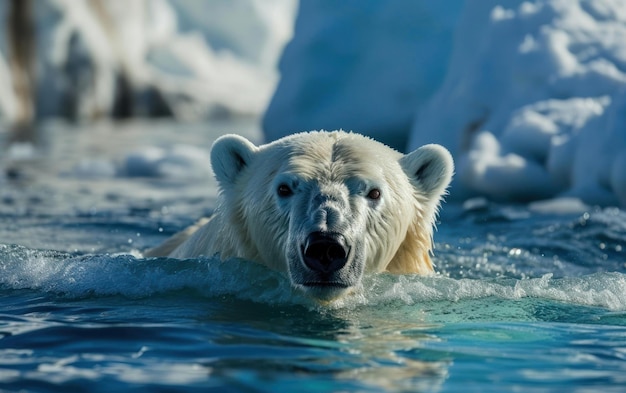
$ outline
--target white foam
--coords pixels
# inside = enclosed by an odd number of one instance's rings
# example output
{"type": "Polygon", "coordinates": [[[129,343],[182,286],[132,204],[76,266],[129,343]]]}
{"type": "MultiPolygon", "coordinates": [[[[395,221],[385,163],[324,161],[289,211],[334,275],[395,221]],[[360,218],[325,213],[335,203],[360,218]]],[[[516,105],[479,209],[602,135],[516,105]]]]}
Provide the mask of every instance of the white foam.
{"type": "MultiPolygon", "coordinates": [[[[30,289],[72,297],[99,296],[119,296],[139,298],[179,291],[191,291],[205,297],[229,295],[240,299],[272,304],[299,304],[318,307],[292,288],[285,277],[252,262],[240,260],[219,261],[215,259],[176,260],[163,258],[143,259],[128,255],[97,255],[76,257],[58,252],[30,250],[19,246],[0,246],[0,286],[5,289],[30,289]]],[[[579,305],[602,307],[611,310],[626,310],[626,275],[619,273],[598,273],[581,277],[555,279],[549,274],[534,279],[454,279],[442,276],[423,277],[382,274],[365,278],[362,287],[343,299],[323,307],[338,308],[370,307],[398,303],[408,305],[419,305],[429,302],[458,302],[490,298],[514,301],[527,298],[534,298],[579,305]]]]}
{"type": "Polygon", "coordinates": [[[281,302],[292,296],[288,282],[281,276],[257,264],[238,260],[221,261],[208,258],[182,260],[162,258],[154,259],[143,259],[129,254],[73,256],[61,252],[32,250],[19,246],[0,245],[0,269],[3,273],[0,279],[0,286],[12,289],[34,289],[73,297],[94,296],[112,296],[117,295],[134,298],[140,298],[172,291],[193,290],[205,296],[236,295],[244,299],[281,302]]]}
{"type": "Polygon", "coordinates": [[[517,300],[527,298],[536,298],[580,305],[604,307],[613,310],[626,310],[626,299],[623,294],[626,289],[626,275],[619,273],[597,273],[581,277],[553,279],[551,274],[547,274],[539,278],[525,279],[454,279],[442,276],[430,277],[400,276],[374,277],[373,280],[389,280],[389,284],[380,286],[380,291],[368,299],[370,304],[382,301],[391,301],[400,300],[413,304],[417,304],[430,301],[450,301],[457,302],[465,300],[491,298],[510,300],[517,300]]]}

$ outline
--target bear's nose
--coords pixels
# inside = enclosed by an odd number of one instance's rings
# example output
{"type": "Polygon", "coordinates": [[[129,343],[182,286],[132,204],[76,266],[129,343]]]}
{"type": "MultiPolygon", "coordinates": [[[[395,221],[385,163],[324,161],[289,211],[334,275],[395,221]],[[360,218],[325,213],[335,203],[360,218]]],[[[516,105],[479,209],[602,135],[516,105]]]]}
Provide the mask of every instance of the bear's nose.
{"type": "Polygon", "coordinates": [[[346,264],[350,250],[345,241],[345,238],[339,234],[319,232],[313,232],[307,238],[302,248],[302,253],[305,264],[312,270],[324,273],[332,273],[342,268],[346,264]]]}

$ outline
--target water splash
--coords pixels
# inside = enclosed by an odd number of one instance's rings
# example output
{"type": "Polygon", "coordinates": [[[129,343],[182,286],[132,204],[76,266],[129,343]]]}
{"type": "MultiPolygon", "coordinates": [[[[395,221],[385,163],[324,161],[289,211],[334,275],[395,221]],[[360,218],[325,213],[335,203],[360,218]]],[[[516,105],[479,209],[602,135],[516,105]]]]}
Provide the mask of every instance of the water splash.
{"type": "MultiPolygon", "coordinates": [[[[208,258],[178,260],[165,258],[143,259],[129,254],[113,255],[75,255],[52,251],[40,251],[17,246],[0,245],[0,288],[4,290],[28,289],[72,298],[114,296],[141,298],[177,292],[189,293],[208,298],[227,296],[268,304],[295,304],[320,307],[291,287],[287,278],[262,266],[248,261],[235,259],[226,261],[208,258]]],[[[344,298],[320,308],[343,309],[367,308],[389,304],[422,305],[440,302],[455,303],[479,300],[516,301],[523,299],[539,299],[576,305],[597,307],[617,311],[626,311],[626,274],[616,273],[596,273],[579,277],[554,278],[550,273],[538,278],[524,279],[509,278],[485,279],[465,278],[457,279],[439,275],[427,277],[419,276],[382,274],[366,277],[361,286],[344,298]]]]}

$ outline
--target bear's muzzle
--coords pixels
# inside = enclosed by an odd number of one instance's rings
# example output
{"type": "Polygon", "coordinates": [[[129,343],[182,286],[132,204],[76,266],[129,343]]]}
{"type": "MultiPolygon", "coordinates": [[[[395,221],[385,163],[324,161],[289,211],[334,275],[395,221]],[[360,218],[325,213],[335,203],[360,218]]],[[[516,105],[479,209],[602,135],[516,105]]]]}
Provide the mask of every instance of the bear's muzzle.
{"type": "Polygon", "coordinates": [[[317,232],[312,232],[306,239],[305,243],[301,247],[302,258],[306,266],[313,271],[320,273],[327,274],[335,272],[343,268],[347,263],[350,251],[350,247],[346,243],[345,237],[339,233],[317,232]]]}

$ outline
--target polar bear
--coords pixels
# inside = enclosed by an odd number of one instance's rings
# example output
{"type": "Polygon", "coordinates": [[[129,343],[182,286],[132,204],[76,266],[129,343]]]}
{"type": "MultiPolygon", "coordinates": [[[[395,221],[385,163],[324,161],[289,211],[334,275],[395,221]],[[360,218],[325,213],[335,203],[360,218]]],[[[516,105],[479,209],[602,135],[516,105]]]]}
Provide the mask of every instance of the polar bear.
{"type": "Polygon", "coordinates": [[[211,150],[211,163],[220,191],[214,214],[168,240],[162,245],[147,252],[145,256],[167,256],[178,258],[219,255],[222,260],[235,257],[255,261],[287,275],[293,285],[312,298],[325,301],[337,298],[359,285],[363,274],[380,272],[428,274],[434,270],[430,259],[434,223],[439,205],[453,174],[453,161],[449,152],[440,145],[426,145],[404,155],[381,143],[359,134],[341,131],[315,131],[290,135],[268,144],[257,146],[241,136],[229,134],[216,139],[211,150]]]}

